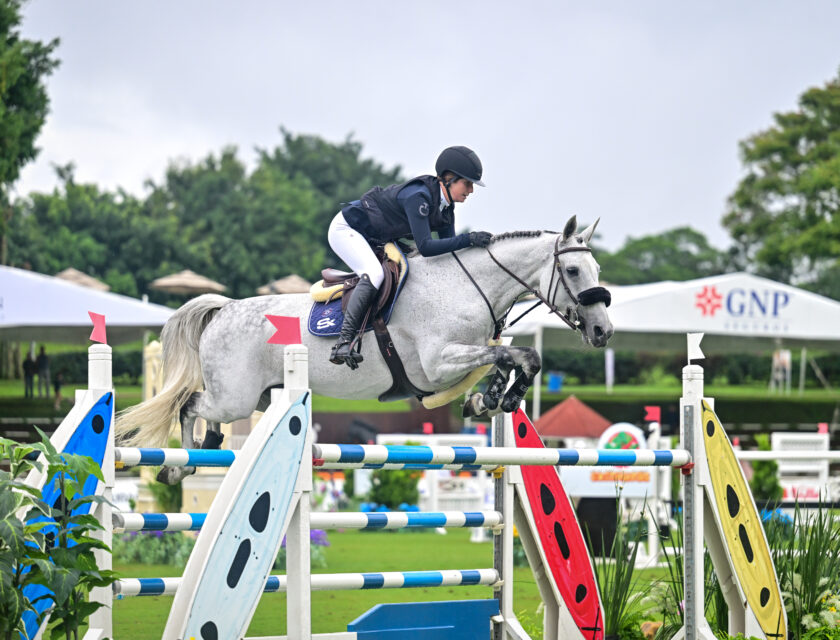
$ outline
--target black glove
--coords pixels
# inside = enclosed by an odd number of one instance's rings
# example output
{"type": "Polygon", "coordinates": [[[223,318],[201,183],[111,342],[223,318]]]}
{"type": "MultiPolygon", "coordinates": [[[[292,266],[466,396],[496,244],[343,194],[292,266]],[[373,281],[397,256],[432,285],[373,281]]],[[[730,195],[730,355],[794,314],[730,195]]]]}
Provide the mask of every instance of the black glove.
{"type": "Polygon", "coordinates": [[[467,233],[470,241],[470,246],[481,247],[483,248],[489,245],[493,237],[491,233],[484,231],[475,231],[467,233]]]}

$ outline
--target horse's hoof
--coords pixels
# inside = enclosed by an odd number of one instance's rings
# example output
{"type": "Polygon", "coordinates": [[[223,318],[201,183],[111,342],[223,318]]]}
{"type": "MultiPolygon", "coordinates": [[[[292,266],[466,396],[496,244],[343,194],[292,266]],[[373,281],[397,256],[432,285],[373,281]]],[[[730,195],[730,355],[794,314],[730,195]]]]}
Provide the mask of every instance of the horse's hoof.
{"type": "Polygon", "coordinates": [[[483,400],[483,394],[479,393],[475,393],[470,396],[463,408],[462,417],[467,418],[471,418],[478,417],[486,411],[483,400]]]}
{"type": "Polygon", "coordinates": [[[221,448],[221,445],[224,439],[224,435],[220,432],[214,431],[208,429],[205,433],[204,439],[200,444],[196,444],[196,448],[217,450],[221,448]]]}
{"type": "Polygon", "coordinates": [[[511,413],[515,411],[520,407],[523,398],[514,396],[512,397],[505,396],[501,404],[501,410],[506,413],[511,413]]]}
{"type": "Polygon", "coordinates": [[[156,476],[157,481],[169,485],[174,485],[180,483],[183,478],[196,472],[196,467],[163,467],[156,476]]]}
{"type": "Polygon", "coordinates": [[[483,404],[488,411],[496,410],[502,397],[501,395],[495,396],[489,393],[484,395],[483,400],[483,404]]]}

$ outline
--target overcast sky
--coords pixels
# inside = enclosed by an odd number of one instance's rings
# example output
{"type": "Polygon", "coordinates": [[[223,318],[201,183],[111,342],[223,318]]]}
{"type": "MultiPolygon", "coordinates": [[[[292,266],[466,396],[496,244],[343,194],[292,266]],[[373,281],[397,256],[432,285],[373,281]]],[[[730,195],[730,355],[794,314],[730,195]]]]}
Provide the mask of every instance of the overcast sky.
{"type": "Polygon", "coordinates": [[[280,142],[279,127],[341,141],[350,133],[363,144],[365,155],[413,175],[432,171],[437,154],[445,145],[464,144],[476,149],[484,164],[487,189],[479,189],[459,211],[459,224],[495,232],[517,229],[560,228],[572,212],[585,222],[601,217],[602,244],[614,250],[627,238],[691,224],[721,247],[730,242],[720,223],[726,200],[742,174],[737,142],[771,125],[773,112],[792,110],[804,89],[826,83],[840,68],[840,2],[822,1],[590,2],[449,2],[339,1],[317,2],[176,0],[115,1],[30,0],[24,8],[24,35],[43,40],[59,37],[61,66],[48,81],[52,110],[38,142],[42,154],[23,173],[17,191],[50,190],[57,184],[52,165],[75,162],[77,179],[143,195],[145,180],[161,181],[168,162],[177,159],[197,161],[229,144],[239,147],[239,157],[252,167],[255,147],[272,148],[280,142]]]}

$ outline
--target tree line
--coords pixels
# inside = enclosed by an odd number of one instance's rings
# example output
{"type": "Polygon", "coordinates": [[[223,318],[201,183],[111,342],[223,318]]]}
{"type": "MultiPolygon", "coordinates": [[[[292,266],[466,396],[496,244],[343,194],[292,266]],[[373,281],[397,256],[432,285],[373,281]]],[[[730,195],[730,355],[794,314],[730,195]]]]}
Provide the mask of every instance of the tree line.
{"type": "MultiPolygon", "coordinates": [[[[332,143],[316,135],[298,135],[281,128],[281,143],[272,149],[259,149],[255,168],[249,171],[231,146],[197,161],[172,162],[160,183],[149,181],[144,197],[75,181],[73,164],[56,168],[59,184],[51,193],[33,193],[13,199],[9,196],[23,166],[37,156],[35,142],[47,116],[49,101],[44,80],[58,67],[58,39],[45,44],[20,36],[21,0],[0,0],[0,262],[51,274],[71,266],[107,282],[115,292],[136,296],[148,292],[152,300],[164,302],[170,299],[147,288],[152,279],[187,268],[224,283],[233,297],[252,296],[258,287],[292,272],[313,280],[324,265],[340,263],[327,246],[326,229],[336,210],[374,185],[386,185],[405,178],[400,166],[387,167],[363,155],[363,145],[351,137],[332,143]]],[[[603,280],[615,284],[637,284],[668,279],[683,280],[743,269],[840,299],[840,73],[823,86],[808,89],[800,97],[795,111],[775,114],[773,125],[739,143],[745,173],[729,198],[722,222],[734,241],[732,247],[723,251],[713,248],[702,233],[687,226],[628,240],[615,252],[597,249],[603,280]]]]}

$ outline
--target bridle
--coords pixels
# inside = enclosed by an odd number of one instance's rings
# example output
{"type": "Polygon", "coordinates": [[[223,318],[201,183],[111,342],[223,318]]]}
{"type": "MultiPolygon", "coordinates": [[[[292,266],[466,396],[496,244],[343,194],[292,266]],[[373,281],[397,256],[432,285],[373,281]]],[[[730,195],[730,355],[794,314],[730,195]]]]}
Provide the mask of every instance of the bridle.
{"type": "MultiPolygon", "coordinates": [[[[544,304],[567,325],[574,331],[580,330],[580,322],[577,310],[579,306],[590,306],[603,301],[608,308],[611,302],[611,294],[606,288],[599,286],[583,290],[576,295],[569,286],[566,280],[560,259],[561,255],[574,252],[587,252],[591,253],[591,249],[585,245],[578,246],[560,247],[562,235],[558,235],[555,241],[553,256],[554,266],[548,288],[548,298],[544,297],[539,291],[529,285],[499,261],[488,248],[485,248],[493,261],[506,273],[525,288],[526,292],[533,294],[539,301],[529,309],[518,317],[508,326],[512,325],[540,304],[544,304]],[[561,283],[574,307],[567,307],[565,314],[552,301],[556,296],[561,283]]],[[[454,257],[481,295],[488,307],[494,322],[494,337],[498,338],[505,326],[506,319],[512,307],[498,320],[489,301],[479,286],[463,265],[457,255],[453,252],[454,257]]]]}

